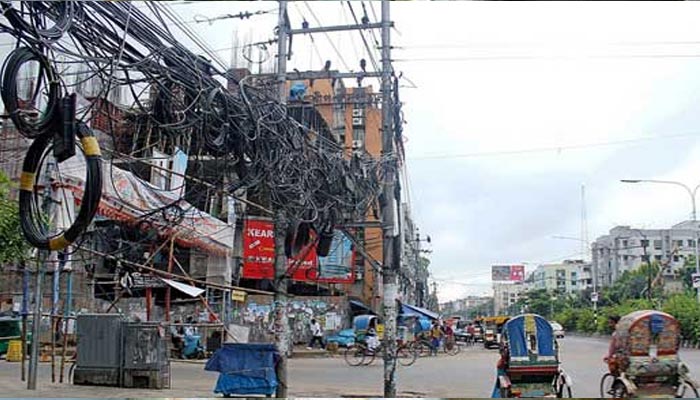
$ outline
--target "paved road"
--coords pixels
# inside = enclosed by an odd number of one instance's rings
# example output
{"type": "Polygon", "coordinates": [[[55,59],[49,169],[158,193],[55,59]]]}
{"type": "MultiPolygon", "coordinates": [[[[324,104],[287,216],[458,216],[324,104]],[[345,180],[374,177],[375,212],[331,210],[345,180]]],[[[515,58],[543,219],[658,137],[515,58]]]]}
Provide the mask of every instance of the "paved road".
{"type": "MultiPolygon", "coordinates": [[[[489,397],[493,383],[497,351],[474,347],[465,350],[456,357],[443,356],[429,359],[420,359],[412,367],[400,367],[398,374],[399,394],[403,396],[434,397],[489,397]]],[[[0,396],[8,397],[210,397],[218,374],[204,371],[201,364],[173,363],[173,389],[160,391],[86,387],[50,383],[50,366],[42,364],[40,369],[39,390],[33,393],[25,390],[26,384],[19,382],[19,364],[0,361],[0,396]]],[[[328,397],[349,396],[370,397],[379,396],[382,392],[383,367],[381,361],[369,367],[348,367],[341,357],[318,359],[294,359],[289,362],[290,395],[297,397],[328,397]]],[[[597,339],[569,337],[561,340],[563,367],[574,379],[574,397],[597,397],[600,377],[606,371],[602,359],[607,349],[607,341],[597,339]]],[[[700,376],[700,350],[684,350],[681,355],[695,377],[700,376]]]]}

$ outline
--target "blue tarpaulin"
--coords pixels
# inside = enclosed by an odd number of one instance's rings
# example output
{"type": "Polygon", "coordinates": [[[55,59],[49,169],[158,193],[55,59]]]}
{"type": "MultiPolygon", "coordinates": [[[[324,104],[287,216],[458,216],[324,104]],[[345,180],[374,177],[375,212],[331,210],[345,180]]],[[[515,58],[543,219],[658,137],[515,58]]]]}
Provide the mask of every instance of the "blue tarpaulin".
{"type": "Polygon", "coordinates": [[[423,308],[402,303],[401,306],[401,317],[421,317],[430,319],[435,320],[439,318],[439,314],[433,312],[423,308]]]}
{"type": "Polygon", "coordinates": [[[541,356],[555,356],[554,341],[553,331],[550,323],[541,316],[533,314],[527,315],[520,315],[509,320],[504,326],[503,331],[508,338],[510,357],[524,357],[528,356],[528,348],[525,325],[526,318],[530,317],[534,319],[536,334],[537,350],[537,354],[541,356]]]}
{"type": "Polygon", "coordinates": [[[205,366],[206,371],[220,372],[214,392],[226,395],[236,394],[241,395],[271,395],[275,393],[278,383],[275,371],[275,367],[277,359],[277,351],[274,345],[270,344],[225,344],[215,352],[205,366]]]}

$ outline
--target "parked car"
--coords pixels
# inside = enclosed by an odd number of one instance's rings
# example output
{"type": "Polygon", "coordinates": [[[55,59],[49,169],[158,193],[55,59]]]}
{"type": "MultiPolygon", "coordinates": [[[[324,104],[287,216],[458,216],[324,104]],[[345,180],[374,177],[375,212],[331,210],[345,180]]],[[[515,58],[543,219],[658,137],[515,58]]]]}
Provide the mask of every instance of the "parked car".
{"type": "Polygon", "coordinates": [[[467,342],[470,340],[470,334],[464,329],[456,329],[454,335],[455,333],[455,339],[456,341],[467,342]]]}
{"type": "Polygon", "coordinates": [[[339,347],[350,347],[354,345],[355,341],[355,331],[352,329],[346,329],[340,331],[335,334],[327,336],[325,339],[327,344],[333,343],[337,343],[339,347]]]}
{"type": "Polygon", "coordinates": [[[553,332],[555,334],[556,338],[564,338],[565,334],[565,332],[563,326],[555,321],[550,321],[550,325],[552,326],[553,332]]]}

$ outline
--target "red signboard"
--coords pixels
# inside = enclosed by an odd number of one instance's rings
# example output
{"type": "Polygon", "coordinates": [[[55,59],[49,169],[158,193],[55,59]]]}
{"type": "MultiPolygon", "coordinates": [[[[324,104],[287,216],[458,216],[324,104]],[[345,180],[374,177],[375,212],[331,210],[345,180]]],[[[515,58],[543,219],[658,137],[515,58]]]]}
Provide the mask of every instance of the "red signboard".
{"type": "Polygon", "coordinates": [[[525,277],[525,272],[524,265],[512,265],[510,271],[510,280],[512,281],[519,282],[524,281],[525,277]]]}
{"type": "MultiPolygon", "coordinates": [[[[243,243],[244,248],[243,253],[244,263],[242,277],[252,279],[274,279],[274,227],[272,221],[259,219],[247,219],[244,226],[243,243]]],[[[292,279],[304,281],[316,279],[317,263],[317,258],[315,248],[313,246],[307,254],[304,247],[300,254],[306,253],[304,260],[300,262],[294,258],[288,259],[288,269],[292,279]]]]}

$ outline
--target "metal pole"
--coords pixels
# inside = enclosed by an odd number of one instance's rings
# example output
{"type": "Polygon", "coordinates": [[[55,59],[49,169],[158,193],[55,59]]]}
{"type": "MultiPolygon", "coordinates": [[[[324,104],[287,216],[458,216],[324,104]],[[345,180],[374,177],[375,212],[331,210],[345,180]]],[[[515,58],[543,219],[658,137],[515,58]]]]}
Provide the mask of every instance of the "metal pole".
{"type": "Polygon", "coordinates": [[[27,322],[29,298],[29,288],[30,272],[26,262],[23,266],[22,299],[21,311],[22,319],[22,344],[21,367],[21,380],[26,382],[26,364],[27,342],[27,322]]]}
{"type": "Polygon", "coordinates": [[[55,355],[56,349],[56,335],[58,318],[57,317],[58,311],[57,313],[59,299],[60,285],[60,265],[57,254],[56,259],[51,262],[54,262],[52,293],[52,304],[50,320],[51,324],[50,335],[51,333],[51,379],[52,383],[56,383],[56,359],[55,355]]]}
{"type": "MultiPolygon", "coordinates": [[[[275,249],[274,272],[275,279],[274,310],[274,321],[275,343],[280,356],[276,366],[276,372],[278,383],[275,397],[282,398],[288,397],[287,358],[289,353],[290,335],[287,312],[287,280],[285,276],[287,267],[287,258],[285,253],[284,242],[288,222],[285,213],[281,210],[276,210],[274,217],[274,231],[275,249]]],[[[277,81],[280,104],[286,105],[286,70],[288,33],[287,0],[279,0],[278,25],[277,81]]]]}
{"type": "Polygon", "coordinates": [[[40,338],[41,315],[42,305],[42,300],[43,262],[48,258],[46,252],[40,251],[39,260],[37,264],[36,275],[35,302],[34,307],[32,327],[32,341],[29,365],[29,369],[28,390],[36,390],[37,380],[37,373],[40,338]]]}
{"type": "MultiPolygon", "coordinates": [[[[165,300],[165,321],[170,323],[171,299],[171,288],[169,285],[166,287],[165,300]]],[[[168,263],[167,272],[172,274],[173,262],[173,255],[174,251],[175,235],[172,236],[170,245],[168,263]]]]}
{"type": "MultiPolygon", "coordinates": [[[[385,175],[383,189],[383,200],[381,204],[381,211],[383,242],[383,298],[385,330],[384,337],[384,396],[390,398],[396,397],[396,351],[397,313],[396,306],[397,292],[396,271],[394,263],[394,238],[396,234],[394,230],[396,203],[395,183],[396,177],[395,160],[390,163],[385,164],[385,175]]],[[[392,113],[391,77],[392,75],[390,33],[390,0],[381,0],[381,33],[382,77],[381,82],[382,104],[382,157],[395,158],[392,124],[393,122],[392,113]]]]}

